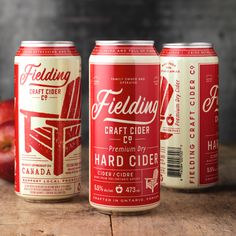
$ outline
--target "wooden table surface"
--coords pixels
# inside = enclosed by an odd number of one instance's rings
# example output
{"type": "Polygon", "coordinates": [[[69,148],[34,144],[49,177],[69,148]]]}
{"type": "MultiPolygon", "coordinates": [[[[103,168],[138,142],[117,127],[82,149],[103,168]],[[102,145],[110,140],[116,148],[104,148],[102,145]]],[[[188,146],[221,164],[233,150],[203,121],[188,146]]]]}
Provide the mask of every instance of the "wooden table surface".
{"type": "Polygon", "coordinates": [[[161,192],[161,204],[149,214],[138,216],[111,216],[101,214],[91,207],[88,202],[88,171],[86,159],[88,158],[87,149],[83,150],[83,190],[79,197],[70,202],[49,204],[28,203],[17,197],[14,193],[13,185],[0,180],[0,236],[58,236],[97,235],[132,236],[143,235],[147,236],[156,235],[191,235],[189,236],[202,235],[206,236],[236,235],[236,146],[221,146],[219,166],[220,174],[220,182],[217,187],[201,193],[185,193],[162,189],[161,192]]]}

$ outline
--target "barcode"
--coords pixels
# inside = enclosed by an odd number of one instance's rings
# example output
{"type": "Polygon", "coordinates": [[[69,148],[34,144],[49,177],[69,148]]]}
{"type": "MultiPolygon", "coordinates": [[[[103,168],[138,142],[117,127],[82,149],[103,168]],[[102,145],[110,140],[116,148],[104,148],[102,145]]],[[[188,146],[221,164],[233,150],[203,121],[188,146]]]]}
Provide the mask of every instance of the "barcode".
{"type": "Polygon", "coordinates": [[[182,166],[183,159],[183,155],[182,148],[180,147],[168,147],[167,150],[167,176],[172,177],[179,177],[179,179],[182,175],[182,171],[183,165],[182,166]]]}

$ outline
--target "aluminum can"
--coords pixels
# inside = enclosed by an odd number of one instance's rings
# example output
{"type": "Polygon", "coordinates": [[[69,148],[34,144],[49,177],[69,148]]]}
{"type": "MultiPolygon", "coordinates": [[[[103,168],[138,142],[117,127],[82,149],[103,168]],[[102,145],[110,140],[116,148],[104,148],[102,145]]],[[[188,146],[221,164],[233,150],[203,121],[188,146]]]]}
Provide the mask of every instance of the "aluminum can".
{"type": "Polygon", "coordinates": [[[81,58],[72,41],[23,41],[16,54],[15,61],[15,109],[16,131],[16,149],[15,172],[15,190],[16,194],[29,201],[38,201],[42,202],[55,201],[63,201],[77,195],[80,189],[81,169],[81,109],[80,100],[81,94],[80,90],[81,78],[81,58]]]}
{"type": "Polygon", "coordinates": [[[190,190],[205,188],[215,185],[218,179],[218,58],[211,43],[172,43],[170,44],[165,44],[161,53],[161,62],[160,121],[161,131],[160,135],[161,143],[160,153],[161,165],[161,184],[166,187],[179,189],[190,190]]]}
{"type": "Polygon", "coordinates": [[[89,148],[90,154],[90,204],[101,212],[110,213],[133,214],[144,212],[156,207],[159,203],[160,197],[159,142],[159,79],[160,69],[159,56],[155,50],[153,41],[97,41],[89,61],[90,73],[90,79],[89,83],[90,87],[90,118],[89,122],[90,128],[89,148]]]}

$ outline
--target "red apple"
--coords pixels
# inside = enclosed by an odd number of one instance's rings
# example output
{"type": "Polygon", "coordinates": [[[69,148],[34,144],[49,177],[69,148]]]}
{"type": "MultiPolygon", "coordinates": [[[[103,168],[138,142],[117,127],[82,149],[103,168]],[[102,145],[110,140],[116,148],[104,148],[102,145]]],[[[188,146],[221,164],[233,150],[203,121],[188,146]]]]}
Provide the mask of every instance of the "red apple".
{"type": "Polygon", "coordinates": [[[172,126],[174,122],[174,118],[170,113],[169,116],[165,119],[167,119],[167,124],[170,126],[172,126]]]}
{"type": "Polygon", "coordinates": [[[0,124],[1,124],[6,121],[13,120],[14,120],[14,99],[8,99],[10,100],[1,101],[0,104],[0,124]]]}
{"type": "Polygon", "coordinates": [[[123,192],[123,187],[121,185],[117,185],[119,186],[116,186],[116,192],[119,194],[123,192]]]}
{"type": "Polygon", "coordinates": [[[15,137],[14,122],[12,119],[11,121],[7,121],[1,124],[0,125],[0,178],[2,178],[9,181],[14,181],[14,168],[15,148],[15,137]]]}

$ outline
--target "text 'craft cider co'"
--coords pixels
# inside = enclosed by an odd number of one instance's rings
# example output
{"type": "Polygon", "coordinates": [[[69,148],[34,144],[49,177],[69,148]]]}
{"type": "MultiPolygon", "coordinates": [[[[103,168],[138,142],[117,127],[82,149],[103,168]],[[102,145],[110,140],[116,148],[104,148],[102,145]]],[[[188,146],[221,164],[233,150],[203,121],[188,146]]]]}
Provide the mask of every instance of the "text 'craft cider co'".
{"type": "Polygon", "coordinates": [[[102,212],[113,213],[130,213],[147,211],[157,206],[160,200],[159,157],[159,72],[160,68],[159,57],[154,47],[154,41],[97,41],[94,49],[90,58],[90,175],[90,204],[102,212]]]}
{"type": "Polygon", "coordinates": [[[15,173],[15,192],[26,200],[33,201],[59,201],[68,199],[78,194],[80,187],[81,163],[81,132],[80,105],[81,63],[81,59],[72,41],[23,41],[15,56],[15,96],[16,106],[15,110],[16,116],[16,150],[15,173]]]}
{"type": "Polygon", "coordinates": [[[215,185],[218,180],[218,58],[211,43],[174,43],[164,45],[161,55],[160,110],[160,121],[161,131],[160,135],[161,143],[160,153],[161,165],[161,184],[166,187],[179,189],[190,190],[205,188],[215,185]]]}

